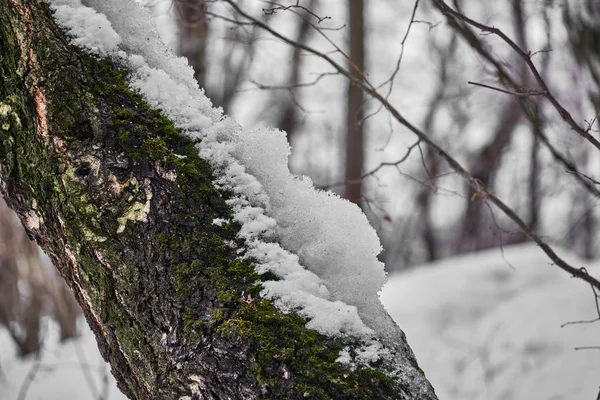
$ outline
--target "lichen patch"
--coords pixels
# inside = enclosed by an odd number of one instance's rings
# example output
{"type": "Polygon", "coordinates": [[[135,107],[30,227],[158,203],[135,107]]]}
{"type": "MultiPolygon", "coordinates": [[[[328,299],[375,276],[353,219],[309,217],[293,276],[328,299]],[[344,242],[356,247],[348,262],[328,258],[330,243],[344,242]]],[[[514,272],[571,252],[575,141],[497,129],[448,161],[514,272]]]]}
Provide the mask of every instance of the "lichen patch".
{"type": "Polygon", "coordinates": [[[32,231],[37,230],[39,229],[41,224],[43,223],[43,219],[33,210],[30,210],[27,214],[25,218],[25,224],[28,229],[32,231]]]}
{"type": "MultiPolygon", "coordinates": [[[[122,233],[125,229],[126,225],[128,221],[132,221],[147,222],[147,216],[150,211],[151,200],[153,195],[150,186],[150,180],[145,178],[143,188],[145,196],[145,202],[138,201],[134,201],[123,215],[117,219],[119,225],[116,233],[122,233]]],[[[137,184],[137,179],[136,181],[134,177],[131,182],[137,184]]]]}
{"type": "Polygon", "coordinates": [[[6,117],[11,110],[12,110],[11,106],[2,102],[0,102],[0,116],[6,117]]]}
{"type": "Polygon", "coordinates": [[[38,124],[42,138],[45,140],[48,138],[48,133],[47,110],[47,105],[45,96],[41,89],[37,88],[35,92],[34,98],[36,106],[36,112],[38,120],[38,124]]]}
{"type": "Polygon", "coordinates": [[[0,126],[2,130],[7,131],[10,129],[11,125],[9,118],[13,120],[17,127],[21,127],[21,122],[18,114],[14,111],[10,105],[2,102],[0,102],[0,126]]]}

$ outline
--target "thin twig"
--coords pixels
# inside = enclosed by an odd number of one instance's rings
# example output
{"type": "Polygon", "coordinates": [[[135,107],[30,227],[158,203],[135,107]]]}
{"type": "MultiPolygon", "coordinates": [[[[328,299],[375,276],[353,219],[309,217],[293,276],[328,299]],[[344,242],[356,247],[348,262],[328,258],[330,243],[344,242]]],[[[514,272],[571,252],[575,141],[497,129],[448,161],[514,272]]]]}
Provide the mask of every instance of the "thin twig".
{"type": "MultiPolygon", "coordinates": [[[[295,88],[301,88],[314,86],[318,84],[324,77],[335,76],[339,75],[339,72],[328,72],[324,73],[320,73],[313,81],[289,85],[270,85],[262,84],[253,80],[249,81],[257,87],[254,89],[265,90],[287,90],[295,88]]],[[[241,92],[247,91],[251,89],[245,89],[238,91],[241,92]]]]}
{"type": "Polygon", "coordinates": [[[368,177],[373,176],[383,168],[386,167],[395,167],[406,161],[413,149],[419,145],[420,141],[419,139],[417,142],[413,144],[408,147],[406,152],[401,158],[396,161],[390,162],[383,162],[373,169],[365,173],[358,179],[350,181],[342,181],[333,183],[326,186],[326,188],[330,188],[344,185],[347,183],[358,183],[368,177]]]}
{"type": "Polygon", "coordinates": [[[579,175],[589,180],[590,181],[595,184],[600,184],[600,181],[597,180],[581,172],[577,171],[570,170],[566,170],[567,173],[574,175],[579,175]]]}
{"type": "Polygon", "coordinates": [[[518,97],[543,96],[545,93],[537,91],[530,89],[520,88],[524,91],[518,92],[511,91],[496,87],[484,84],[471,81],[469,81],[466,83],[473,85],[482,87],[497,91],[518,97]]]}
{"type": "Polygon", "coordinates": [[[35,353],[34,363],[32,365],[27,375],[21,385],[17,398],[17,400],[25,400],[27,396],[29,389],[37,374],[41,366],[41,362],[42,350],[38,349],[35,353]]]}
{"type": "Polygon", "coordinates": [[[600,350],[600,346],[582,346],[578,347],[575,347],[574,350],[589,350],[591,349],[596,350],[600,350]]]}
{"type": "MultiPolygon", "coordinates": [[[[388,101],[394,86],[394,81],[396,77],[400,70],[401,65],[403,58],[405,47],[406,42],[408,38],[412,27],[415,22],[415,18],[416,14],[420,1],[421,0],[416,0],[414,4],[408,26],[402,39],[400,44],[401,48],[400,53],[397,59],[395,68],[394,70],[388,79],[373,89],[380,89],[386,85],[389,84],[387,93],[385,97],[388,101]]],[[[373,112],[367,115],[363,118],[363,122],[378,114],[383,108],[383,104],[379,104],[381,105],[373,112]]]]}
{"type": "Polygon", "coordinates": [[[267,15],[274,15],[278,11],[285,11],[290,10],[295,8],[300,9],[312,16],[320,23],[326,20],[331,19],[331,17],[327,16],[322,17],[317,15],[313,11],[306,7],[300,5],[298,0],[295,5],[285,6],[274,2],[267,1],[265,2],[274,6],[270,8],[263,8],[263,12],[267,15]]]}

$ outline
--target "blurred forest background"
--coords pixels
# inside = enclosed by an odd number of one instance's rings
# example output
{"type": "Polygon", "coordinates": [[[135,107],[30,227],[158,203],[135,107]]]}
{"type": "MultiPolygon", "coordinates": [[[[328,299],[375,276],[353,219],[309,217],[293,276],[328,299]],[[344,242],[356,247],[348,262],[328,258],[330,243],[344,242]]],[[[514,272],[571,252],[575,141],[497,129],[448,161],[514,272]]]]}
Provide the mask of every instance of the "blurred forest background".
{"type": "MultiPolygon", "coordinates": [[[[542,236],[589,259],[598,255],[596,181],[600,158],[596,148],[576,134],[548,100],[539,95],[539,86],[522,58],[496,36],[444,16],[431,1],[359,1],[309,0],[292,2],[178,0],[173,4],[169,1],[150,1],[159,13],[174,13],[177,27],[165,28],[164,36],[174,49],[188,58],[208,96],[247,129],[271,125],[286,131],[292,147],[290,168],[294,174],[310,176],[316,187],[333,190],[361,206],[378,232],[385,249],[384,257],[389,272],[459,253],[525,241],[526,237],[506,218],[489,207],[440,157],[390,115],[377,101],[349,83],[348,77],[332,68],[323,58],[300,48],[304,45],[330,57],[356,76],[366,80],[399,111],[468,169],[472,176],[498,196],[542,236]],[[233,3],[256,20],[251,23],[232,7],[233,3]],[[274,36],[273,31],[292,40],[291,46],[274,36]],[[268,25],[273,32],[255,26],[258,22],[268,25]]],[[[600,2],[593,0],[514,0],[497,2],[455,1],[450,5],[476,21],[501,29],[529,54],[547,85],[575,122],[597,137],[600,96],[600,2]]]]}
{"type": "MultiPolygon", "coordinates": [[[[366,82],[404,116],[468,169],[474,180],[499,197],[546,241],[574,251],[585,260],[599,256],[600,151],[579,135],[547,97],[523,57],[500,38],[441,12],[433,0],[306,0],[274,2],[254,0],[137,0],[153,10],[162,38],[194,67],[197,80],[210,99],[247,129],[271,125],[287,132],[292,149],[289,163],[292,173],[309,176],[318,188],[335,191],[361,207],[380,236],[384,248],[381,257],[390,273],[452,255],[528,241],[517,225],[490,205],[431,149],[350,79],[366,82]],[[346,74],[334,69],[324,56],[345,67],[346,74]]],[[[475,21],[500,29],[525,51],[554,97],[579,127],[593,137],[598,137],[600,104],[600,0],[511,0],[501,1],[447,0],[447,4],[475,21]]],[[[2,201],[0,207],[0,323],[9,333],[21,356],[35,353],[41,344],[41,319],[49,315],[58,322],[63,340],[76,336],[79,311],[69,291],[2,201]]]]}

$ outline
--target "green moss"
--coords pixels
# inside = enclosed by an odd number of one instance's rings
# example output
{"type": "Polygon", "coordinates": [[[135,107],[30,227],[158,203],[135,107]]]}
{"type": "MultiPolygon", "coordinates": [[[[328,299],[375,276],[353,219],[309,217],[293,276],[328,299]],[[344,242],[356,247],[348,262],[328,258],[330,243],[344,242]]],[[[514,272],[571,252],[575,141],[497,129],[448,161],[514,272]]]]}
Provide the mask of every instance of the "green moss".
{"type": "Polygon", "coordinates": [[[283,314],[276,309],[270,300],[260,299],[243,306],[229,319],[219,326],[218,333],[225,336],[231,336],[242,343],[250,340],[251,351],[254,356],[251,360],[249,367],[261,384],[268,385],[274,396],[295,396],[322,399],[353,399],[357,398],[380,399],[393,397],[397,389],[392,379],[374,369],[366,368],[353,371],[347,366],[336,362],[342,347],[342,341],[322,336],[315,331],[305,328],[306,320],[296,314],[283,314]],[[286,385],[288,378],[291,383],[290,388],[286,385]],[[286,370],[290,374],[286,379],[286,370]]]}
{"type": "Polygon", "coordinates": [[[248,367],[261,385],[265,385],[273,398],[311,398],[316,399],[391,398],[397,389],[396,384],[382,373],[372,369],[359,369],[355,371],[336,361],[345,343],[340,339],[332,339],[306,328],[307,321],[298,315],[280,313],[271,301],[260,298],[260,281],[276,279],[272,274],[258,275],[255,271],[251,260],[239,260],[226,242],[240,243],[236,236],[240,226],[231,222],[218,226],[211,223],[215,217],[231,219],[232,213],[225,203],[230,194],[214,188],[212,171],[209,164],[199,157],[195,141],[183,135],[169,120],[156,111],[149,109],[142,99],[122,84],[123,74],[107,67],[107,62],[93,59],[91,63],[99,63],[103,70],[115,74],[109,79],[103,79],[103,89],[115,96],[126,96],[136,102],[136,109],[122,108],[114,110],[114,125],[119,135],[123,149],[138,163],[160,163],[165,170],[176,172],[174,184],[178,187],[176,221],[172,221],[174,232],[187,232],[184,237],[167,232],[157,232],[153,236],[160,249],[157,259],[168,260],[173,267],[172,280],[176,293],[185,303],[182,314],[183,326],[190,341],[200,341],[207,335],[215,335],[249,348],[248,367]],[[207,205],[206,213],[193,212],[194,207],[187,207],[193,201],[207,205]],[[289,379],[285,378],[286,370],[290,373],[289,379]]]}
{"type": "Polygon", "coordinates": [[[147,154],[150,159],[161,160],[167,153],[167,151],[164,140],[159,138],[152,139],[148,139],[142,143],[141,151],[146,154],[147,154]]]}
{"type": "Polygon", "coordinates": [[[136,114],[133,110],[124,108],[116,111],[115,116],[116,120],[119,121],[133,121],[135,118],[136,114]]]}

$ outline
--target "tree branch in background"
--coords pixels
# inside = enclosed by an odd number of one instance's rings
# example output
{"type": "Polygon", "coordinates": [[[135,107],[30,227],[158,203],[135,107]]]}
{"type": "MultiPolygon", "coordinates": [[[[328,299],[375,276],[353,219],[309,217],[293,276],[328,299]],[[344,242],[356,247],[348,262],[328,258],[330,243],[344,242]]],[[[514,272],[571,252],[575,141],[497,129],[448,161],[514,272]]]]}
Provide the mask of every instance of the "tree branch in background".
{"type": "MultiPolygon", "coordinates": [[[[500,61],[496,60],[486,48],[477,36],[467,26],[460,24],[456,19],[449,19],[448,23],[466,40],[470,47],[491,64],[493,65],[501,82],[510,86],[516,91],[520,86],[511,76],[500,61]]],[[[569,160],[557,149],[553,146],[548,138],[541,129],[534,129],[534,133],[545,147],[549,150],[553,157],[567,169],[574,171],[579,171],[574,161],[569,160]]],[[[529,112],[532,109],[538,110],[530,101],[521,102],[524,111],[532,125],[538,124],[541,119],[541,114],[537,111],[533,114],[529,112]]],[[[591,185],[584,179],[576,175],[575,178],[580,184],[596,197],[600,197],[600,191],[591,185]]]]}
{"type": "Polygon", "coordinates": [[[486,84],[470,81],[466,83],[473,85],[493,90],[501,92],[513,96],[520,97],[539,96],[543,96],[545,93],[538,91],[524,88],[520,88],[521,92],[516,92],[507,90],[500,88],[494,87],[486,84]]]}
{"type": "MultiPolygon", "coordinates": [[[[521,86],[512,77],[503,64],[493,56],[480,39],[467,25],[461,24],[459,19],[449,18],[448,23],[470,46],[474,50],[494,67],[501,82],[518,91],[521,86]]],[[[537,138],[550,152],[555,160],[557,161],[567,170],[579,172],[579,169],[574,161],[569,159],[564,155],[552,144],[542,128],[543,120],[539,107],[528,98],[521,98],[520,104],[531,125],[533,126],[533,133],[537,138]]],[[[573,174],[574,179],[586,189],[590,193],[594,196],[600,198],[600,191],[580,174],[573,174]]],[[[542,58],[542,77],[548,61],[548,57],[542,58]]],[[[549,47],[550,42],[548,37],[546,46],[549,47]]],[[[585,129],[590,130],[591,123],[585,129]]],[[[543,53],[549,55],[548,50],[543,53]]],[[[546,25],[549,26],[549,20],[546,25]]]]}
{"type": "Polygon", "coordinates": [[[270,8],[263,8],[263,12],[267,15],[274,15],[278,11],[286,11],[296,9],[300,10],[308,15],[314,17],[319,23],[332,18],[328,16],[320,16],[313,12],[315,0],[309,0],[308,6],[303,6],[299,4],[300,0],[297,0],[295,5],[284,6],[279,4],[275,2],[268,1],[268,3],[274,6],[270,8]]]}
{"type": "MultiPolygon", "coordinates": [[[[288,134],[288,141],[292,142],[297,127],[298,119],[298,111],[297,93],[296,88],[300,87],[300,72],[302,64],[301,59],[301,49],[295,46],[291,61],[291,70],[288,79],[288,89],[290,101],[286,102],[283,109],[280,114],[278,123],[275,125],[288,134]]],[[[301,20],[296,39],[297,43],[306,43],[311,31],[308,19],[312,15],[320,22],[330,17],[320,17],[310,11],[315,8],[317,4],[317,0],[309,0],[307,7],[299,6],[307,15],[301,18],[301,20]]],[[[279,8],[264,9],[273,13],[279,8]]],[[[294,6],[290,6],[283,9],[287,9],[294,6]]],[[[322,78],[322,75],[316,79],[322,78]]]]}
{"type": "MultiPolygon", "coordinates": [[[[358,79],[349,71],[343,67],[326,54],[304,44],[298,44],[273,29],[263,22],[246,13],[232,0],[223,0],[231,6],[238,14],[262,29],[270,33],[275,37],[292,46],[298,46],[310,53],[321,58],[370,96],[379,101],[395,120],[417,136],[421,141],[425,143],[442,158],[464,179],[482,201],[489,201],[498,208],[522,230],[524,234],[536,243],[552,261],[555,265],[572,275],[600,289],[600,282],[584,270],[573,267],[556,254],[554,250],[534,231],[507,205],[492,193],[474,177],[454,158],[441,147],[428,135],[411,123],[382,95],[371,85],[367,79],[358,79]]],[[[437,4],[439,0],[434,0],[437,4]]]]}
{"type": "Polygon", "coordinates": [[[518,56],[525,62],[540,87],[540,90],[543,96],[550,101],[559,114],[575,132],[588,141],[600,151],[600,142],[592,136],[590,134],[588,129],[584,128],[576,123],[569,112],[562,106],[552,93],[532,60],[532,53],[521,48],[502,31],[500,29],[477,22],[467,17],[463,14],[450,8],[443,0],[433,0],[436,7],[446,16],[465,23],[479,29],[483,32],[494,34],[500,38],[515,51],[518,56]]]}

